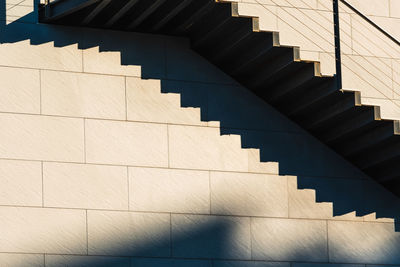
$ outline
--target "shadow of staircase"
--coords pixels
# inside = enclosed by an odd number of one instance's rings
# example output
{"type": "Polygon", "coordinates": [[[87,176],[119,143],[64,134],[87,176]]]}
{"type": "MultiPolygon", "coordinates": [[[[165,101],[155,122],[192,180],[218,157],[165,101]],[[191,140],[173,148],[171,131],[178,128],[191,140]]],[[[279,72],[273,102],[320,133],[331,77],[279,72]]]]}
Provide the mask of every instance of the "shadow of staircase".
{"type": "MultiPolygon", "coordinates": [[[[152,37],[136,33],[128,37],[101,30],[93,31],[93,35],[89,35],[84,31],[69,27],[24,23],[38,18],[38,1],[35,0],[35,11],[9,24],[3,21],[0,30],[0,43],[13,43],[29,40],[32,45],[39,45],[53,41],[55,48],[78,44],[78,48],[83,50],[99,46],[100,52],[121,52],[121,65],[130,65],[141,66],[141,79],[160,79],[162,93],[180,93],[182,107],[197,107],[201,109],[201,120],[209,122],[219,121],[221,135],[240,135],[243,148],[253,148],[260,149],[261,162],[279,162],[279,175],[297,175],[299,189],[316,189],[317,202],[333,202],[333,215],[337,216],[356,211],[357,216],[362,216],[375,212],[378,218],[395,218],[396,230],[399,230],[400,209],[398,209],[400,200],[323,144],[293,122],[283,119],[285,115],[281,114],[263,100],[228,78],[222,82],[208,81],[199,87],[188,81],[181,81],[172,77],[166,77],[161,70],[166,62],[160,62],[159,54],[155,53],[152,58],[142,58],[141,49],[152,50],[154,41],[141,43],[134,47],[122,43],[133,44],[143,36],[152,37]],[[92,37],[101,33],[102,37],[92,37]],[[120,39],[114,39],[118,35],[120,39]]],[[[311,63],[312,67],[308,64],[290,70],[315,75],[315,63],[311,63]]],[[[374,120],[374,107],[363,108],[361,115],[368,114],[368,123],[374,120]]],[[[354,93],[348,93],[342,103],[346,108],[354,101],[354,93]]],[[[5,0],[0,0],[0,12],[5,16],[5,0]]],[[[293,48],[284,48],[284,54],[294,56],[293,48]]],[[[326,85],[333,86],[331,77],[326,77],[327,81],[326,85]]],[[[360,115],[351,108],[348,114],[360,115]]],[[[329,122],[334,123],[344,116],[339,116],[329,122]]],[[[321,129],[329,129],[330,124],[323,124],[321,129]]],[[[337,99],[343,93],[337,92],[333,98],[337,99]]],[[[316,85],[315,90],[325,89],[316,85]]],[[[182,65],[183,74],[186,66],[182,65]]],[[[292,97],[299,97],[296,92],[292,97]]],[[[315,85],[312,77],[310,82],[315,85]]],[[[321,104],[329,105],[328,101],[321,104]]],[[[312,108],[309,112],[316,112],[312,108]]],[[[164,47],[169,45],[168,40],[164,47]]],[[[304,87],[298,92],[303,92],[304,87]]]]}

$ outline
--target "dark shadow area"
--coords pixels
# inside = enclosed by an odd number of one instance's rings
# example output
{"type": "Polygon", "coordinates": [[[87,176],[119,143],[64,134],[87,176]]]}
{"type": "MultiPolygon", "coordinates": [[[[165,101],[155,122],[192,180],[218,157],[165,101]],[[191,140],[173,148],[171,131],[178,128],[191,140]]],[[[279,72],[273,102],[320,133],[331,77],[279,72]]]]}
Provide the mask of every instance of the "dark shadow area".
{"type": "MultiPolygon", "coordinates": [[[[143,79],[160,79],[162,93],[177,93],[181,95],[181,107],[200,107],[202,121],[216,121],[220,123],[221,135],[240,135],[243,148],[255,148],[260,149],[261,162],[279,162],[279,175],[293,175],[298,177],[298,189],[316,189],[317,202],[333,202],[334,217],[355,211],[360,216],[376,212],[377,218],[394,218],[396,223],[396,231],[400,231],[400,200],[361,172],[355,167],[249,91],[239,86],[225,77],[218,82],[216,77],[223,75],[217,70],[212,73],[203,73],[203,65],[187,65],[187,57],[195,57],[191,51],[167,40],[165,44],[159,44],[164,37],[141,34],[122,35],[102,30],[94,30],[87,34],[83,31],[61,26],[41,25],[26,22],[33,22],[37,20],[37,10],[7,25],[4,20],[6,11],[5,0],[0,0],[0,11],[1,24],[0,33],[0,43],[14,43],[28,39],[32,45],[38,45],[53,41],[56,48],[78,43],[79,50],[99,46],[100,51],[112,51],[121,52],[121,64],[141,66],[143,79]],[[189,77],[200,82],[182,81],[179,77],[189,77]],[[165,60],[165,50],[172,51],[182,49],[179,53],[168,52],[165,60]],[[196,71],[201,74],[196,77],[192,76],[196,71]],[[207,77],[206,83],[202,81],[202,77],[207,77]],[[168,67],[168,73],[164,72],[168,67]]],[[[180,257],[211,258],[224,258],[229,251],[229,225],[216,223],[211,225],[201,225],[179,240],[172,240],[173,246],[172,256],[180,257]],[[207,252],[203,255],[199,255],[198,248],[207,252]]],[[[136,254],[153,256],[161,247],[149,247],[141,248],[136,254]]],[[[95,260],[84,266],[109,266],[95,260]]],[[[164,266],[163,263],[148,264],[142,262],[136,266],[164,266]]],[[[122,263],[116,263],[111,266],[124,266],[125,259],[121,259],[122,263]]],[[[195,62],[207,62],[198,55],[195,62]]],[[[186,266],[184,265],[165,263],[165,266],[186,266]]],[[[35,8],[39,1],[35,0],[35,8]]],[[[191,263],[187,266],[197,266],[191,263]]],[[[147,260],[150,262],[159,260],[147,260]]]]}
{"type": "MultiPolygon", "coordinates": [[[[106,254],[111,256],[96,256],[96,252],[91,252],[92,256],[78,256],[68,255],[62,256],[46,255],[46,264],[53,266],[86,267],[104,267],[108,266],[117,267],[229,267],[263,266],[288,267],[289,262],[275,262],[271,259],[268,263],[258,259],[258,265],[250,259],[251,253],[250,239],[240,240],[234,237],[239,226],[237,222],[230,221],[223,217],[215,217],[214,219],[205,221],[186,228],[178,228],[172,225],[172,233],[161,232],[159,238],[152,240],[145,240],[136,244],[130,240],[130,236],[116,238],[115,240],[104,240],[104,244],[96,244],[97,247],[106,248],[106,254]]],[[[327,244],[321,240],[315,240],[311,242],[307,242],[308,248],[298,244],[288,245],[287,251],[272,252],[271,257],[285,257],[289,260],[307,262],[318,262],[323,258],[327,260],[327,244]]],[[[252,257],[259,258],[269,252],[260,250],[252,257]]]]}
{"type": "MultiPolygon", "coordinates": [[[[48,256],[46,262],[52,266],[93,267],[104,267],[108,266],[119,267],[153,267],[157,266],[174,267],[211,267],[211,260],[206,259],[233,259],[238,256],[233,254],[232,246],[229,242],[234,226],[228,223],[224,220],[217,220],[198,225],[196,227],[187,229],[177,229],[175,234],[161,232],[157,238],[153,240],[144,240],[139,243],[132,242],[131,237],[127,236],[124,238],[119,237],[114,240],[103,240],[108,243],[100,244],[96,244],[100,250],[106,250],[106,255],[112,255],[111,257],[103,256],[48,256]]],[[[90,254],[96,254],[96,251],[90,254]]],[[[156,228],[153,232],[157,232],[156,228]]],[[[236,251],[239,254],[242,252],[236,251]]]]}

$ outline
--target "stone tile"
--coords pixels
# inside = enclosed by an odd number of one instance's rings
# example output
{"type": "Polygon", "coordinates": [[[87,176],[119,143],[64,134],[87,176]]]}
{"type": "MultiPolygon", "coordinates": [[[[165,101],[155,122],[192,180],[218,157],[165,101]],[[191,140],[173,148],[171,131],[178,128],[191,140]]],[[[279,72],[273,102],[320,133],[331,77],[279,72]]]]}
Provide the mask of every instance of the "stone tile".
{"type": "Polygon", "coordinates": [[[271,0],[267,0],[267,3],[262,3],[266,1],[247,1],[247,0],[240,4],[239,5],[239,14],[242,16],[251,16],[259,18],[259,28],[263,30],[270,31],[278,31],[278,25],[277,8],[271,0]],[[269,6],[260,7],[260,4],[265,4],[269,6]]]}
{"type": "Polygon", "coordinates": [[[315,11],[309,11],[314,13],[313,15],[307,14],[303,14],[299,9],[284,7],[278,7],[278,30],[280,33],[280,43],[283,45],[300,46],[302,50],[324,52],[334,52],[334,48],[331,39],[334,37],[324,28],[320,28],[316,30],[316,24],[311,20],[310,16],[313,17],[320,15],[315,11]],[[327,33],[328,37],[320,33],[327,33]]]}
{"type": "Polygon", "coordinates": [[[146,168],[129,168],[130,210],[139,211],[165,212],[184,213],[210,213],[210,194],[209,173],[205,171],[193,171],[166,169],[146,168]]]}
{"type": "Polygon", "coordinates": [[[92,165],[74,164],[52,163],[43,163],[43,170],[44,200],[44,205],[48,207],[83,208],[88,209],[101,209],[124,210],[128,209],[128,188],[127,168],[123,167],[92,165]]]}
{"type": "Polygon", "coordinates": [[[398,45],[393,42],[377,29],[364,20],[356,14],[351,14],[352,28],[353,50],[354,55],[370,56],[374,57],[391,58],[400,58],[400,49],[398,49],[398,45]]]}
{"type": "Polygon", "coordinates": [[[0,197],[0,204],[3,205],[42,206],[42,182],[41,163],[39,162],[18,161],[6,160],[0,160],[0,182],[1,186],[0,197]]]}
{"type": "Polygon", "coordinates": [[[266,131],[258,131],[235,129],[221,129],[224,134],[241,135],[241,146],[247,148],[256,148],[260,149],[260,157],[262,162],[279,162],[279,175],[289,175],[327,177],[342,177],[365,178],[365,174],[361,173],[358,169],[348,163],[319,141],[305,132],[279,131],[280,132],[266,131]]]}
{"type": "Polygon", "coordinates": [[[328,11],[332,11],[332,2],[329,0],[318,0],[317,6],[318,8],[319,9],[328,11]]]}
{"type": "Polygon", "coordinates": [[[220,135],[220,129],[214,128],[185,126],[169,125],[169,142],[170,166],[174,168],[200,169],[207,170],[248,171],[248,155],[247,151],[241,148],[240,136],[226,135],[220,135]]]}
{"type": "Polygon", "coordinates": [[[144,123],[122,122],[94,120],[86,120],[86,158],[89,163],[95,163],[129,165],[164,167],[168,167],[168,150],[167,129],[167,125],[144,123]]]}
{"type": "Polygon", "coordinates": [[[355,179],[341,179],[321,177],[302,177],[288,176],[289,198],[289,217],[294,218],[322,219],[341,220],[347,220],[362,221],[364,217],[356,217],[356,210],[360,213],[364,202],[363,197],[363,180],[355,179]]]}
{"type": "Polygon", "coordinates": [[[81,119],[61,118],[32,115],[0,114],[0,125],[2,125],[2,131],[0,131],[0,157],[5,158],[29,159],[40,160],[76,162],[83,162],[84,158],[84,137],[83,122],[81,119]]]}
{"type": "Polygon", "coordinates": [[[288,179],[289,201],[289,217],[294,218],[318,218],[323,219],[328,218],[332,218],[333,210],[332,203],[316,203],[315,190],[309,189],[298,189],[297,184],[297,177],[293,176],[289,176],[288,179]]]}
{"type": "Polygon", "coordinates": [[[141,66],[132,64],[133,65],[123,65],[121,62],[121,52],[115,51],[99,51],[99,47],[97,45],[96,47],[90,48],[83,50],[83,55],[84,63],[83,67],[85,72],[92,73],[97,73],[115,75],[123,75],[141,77],[141,66]]]}
{"type": "Polygon", "coordinates": [[[321,64],[320,66],[321,70],[320,70],[322,75],[325,75],[332,76],[337,73],[336,72],[335,58],[334,54],[330,53],[328,53],[320,52],[320,60],[321,64]]]}
{"type": "Polygon", "coordinates": [[[247,260],[251,258],[250,245],[250,218],[231,217],[198,215],[172,215],[172,257],[202,258],[225,259],[238,259],[247,260]]]}
{"type": "Polygon", "coordinates": [[[247,149],[248,151],[249,163],[248,161],[249,168],[249,172],[261,173],[272,174],[279,174],[279,163],[277,162],[262,162],[260,159],[260,153],[259,149],[247,149]]]}
{"type": "MultiPolygon", "coordinates": [[[[370,16],[370,19],[378,25],[384,30],[397,40],[399,40],[400,36],[400,28],[399,30],[400,23],[400,19],[398,18],[394,18],[375,16],[370,16]]],[[[395,45],[395,49],[400,50],[396,44],[389,39],[385,35],[384,40],[387,42],[391,42],[395,45]]],[[[393,2],[393,0],[390,1],[393,2]]]]}
{"type": "Polygon", "coordinates": [[[109,74],[159,79],[165,77],[165,36],[117,31],[105,31],[102,29],[92,29],[84,31],[84,47],[86,48],[83,52],[83,64],[84,72],[109,74]]]}
{"type": "Polygon", "coordinates": [[[155,267],[153,266],[162,267],[212,267],[211,261],[203,260],[194,260],[172,259],[161,259],[163,258],[158,259],[150,258],[133,258],[131,262],[131,266],[134,267],[155,267]]]}
{"type": "MultiPolygon", "coordinates": [[[[71,28],[58,26],[56,27],[43,24],[15,23],[7,25],[2,34],[2,44],[0,44],[0,60],[3,66],[18,67],[25,67],[29,68],[74,71],[78,72],[82,71],[82,51],[78,49],[77,43],[80,37],[81,31],[71,28]]],[[[25,20],[31,20],[28,16],[25,20]]]]}
{"type": "MultiPolygon", "coordinates": [[[[37,23],[37,18],[33,15],[34,9],[32,5],[21,5],[23,4],[12,5],[6,4],[6,19],[9,23],[18,21],[20,23],[37,23]]],[[[0,16],[4,17],[3,13],[0,16]]]]}
{"type": "MultiPolygon", "coordinates": [[[[207,122],[202,122],[200,108],[184,106],[180,99],[185,97],[178,93],[166,92],[165,85],[168,82],[172,87],[171,82],[169,82],[158,80],[144,80],[139,78],[127,77],[127,94],[128,116],[128,120],[179,124],[198,125],[207,125],[207,122]]],[[[175,83],[175,86],[182,86],[182,83],[175,83]]]]}
{"type": "Polygon", "coordinates": [[[88,221],[89,255],[135,256],[152,256],[161,257],[170,255],[170,214],[139,213],[107,211],[88,211],[88,221]]]}
{"type": "Polygon", "coordinates": [[[42,71],[41,82],[41,88],[42,110],[43,114],[68,116],[79,117],[86,117],[123,120],[126,118],[125,85],[125,81],[123,77],[62,72],[46,71],[42,71]]]}
{"type": "Polygon", "coordinates": [[[391,75],[390,60],[383,60],[388,61],[387,65],[384,64],[378,59],[370,57],[367,60],[365,57],[349,55],[343,55],[342,59],[343,77],[343,88],[345,89],[361,91],[363,97],[378,98],[392,98],[393,96],[391,75]],[[377,66],[383,67],[381,69],[377,66]]]}
{"type": "Polygon", "coordinates": [[[24,266],[39,267],[43,267],[45,266],[44,259],[44,255],[36,254],[18,254],[0,253],[0,262],[1,266],[6,267],[20,267],[24,266]]]}
{"type": "Polygon", "coordinates": [[[391,218],[377,218],[376,212],[375,212],[368,214],[364,216],[363,217],[363,221],[368,222],[380,222],[391,223],[395,223],[395,219],[391,218]]]}
{"type": "Polygon", "coordinates": [[[363,263],[367,262],[371,264],[400,264],[400,233],[396,232],[392,223],[369,223],[330,221],[328,222],[329,240],[329,249],[330,261],[335,262],[363,263]]]}
{"type": "Polygon", "coordinates": [[[288,201],[287,180],[285,176],[257,174],[235,173],[211,172],[211,210],[212,214],[229,215],[255,216],[276,217],[288,217],[288,201]]]}
{"type": "Polygon", "coordinates": [[[214,261],[213,263],[213,267],[291,267],[290,263],[280,262],[274,262],[254,261],[214,261]]]}
{"type": "Polygon", "coordinates": [[[0,227],[2,230],[2,237],[0,240],[0,250],[5,251],[19,253],[40,253],[63,254],[86,254],[87,250],[86,229],[86,216],[85,211],[79,210],[46,209],[40,208],[30,208],[0,207],[0,227]]]}
{"type": "Polygon", "coordinates": [[[393,17],[400,18],[400,1],[396,0],[391,0],[390,3],[390,16],[393,17]]]}
{"type": "Polygon", "coordinates": [[[380,107],[380,112],[382,120],[383,119],[400,120],[400,107],[399,103],[395,100],[387,99],[382,99],[372,98],[362,97],[361,101],[363,105],[367,105],[378,106],[380,107]]]}
{"type": "Polygon", "coordinates": [[[354,7],[364,14],[367,15],[385,16],[389,16],[389,0],[373,1],[375,0],[364,0],[362,1],[352,0],[347,1],[354,7]]]}
{"type": "Polygon", "coordinates": [[[39,80],[40,78],[38,70],[34,70],[17,68],[0,67],[0,76],[2,77],[0,81],[0,110],[6,112],[34,113],[39,115],[40,111],[40,84],[39,80]]]}
{"type": "MultiPolygon", "coordinates": [[[[340,33],[341,49],[341,53],[346,54],[352,54],[353,52],[352,28],[352,24],[351,15],[344,12],[339,7],[340,13],[340,33]]],[[[332,22],[333,15],[330,11],[329,13],[331,17],[330,20],[332,22]]],[[[331,26],[333,30],[334,28],[333,23],[331,26]]],[[[331,41],[334,42],[334,40],[331,41]]]]}
{"type": "Polygon", "coordinates": [[[300,56],[301,60],[308,61],[320,61],[320,52],[311,51],[307,51],[301,50],[300,52],[300,56]]]}
{"type": "Polygon", "coordinates": [[[46,255],[46,267],[66,267],[64,266],[73,267],[104,267],[108,266],[117,267],[130,267],[130,258],[115,257],[111,257],[89,256],[79,256],[57,255],[46,255]]]}
{"type": "Polygon", "coordinates": [[[252,257],[257,260],[286,261],[295,261],[322,262],[328,260],[326,221],[310,220],[276,219],[252,218],[251,226],[252,238],[252,257]]]}

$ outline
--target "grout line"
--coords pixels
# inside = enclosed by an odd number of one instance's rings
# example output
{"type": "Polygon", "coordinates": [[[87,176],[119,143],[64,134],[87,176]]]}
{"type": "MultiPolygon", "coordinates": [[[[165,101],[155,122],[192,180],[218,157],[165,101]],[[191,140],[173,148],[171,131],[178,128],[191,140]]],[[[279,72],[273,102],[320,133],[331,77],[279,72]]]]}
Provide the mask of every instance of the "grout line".
{"type": "MultiPolygon", "coordinates": [[[[152,79],[162,80],[167,81],[172,81],[186,83],[196,83],[208,85],[229,85],[235,87],[242,87],[236,83],[230,82],[225,82],[194,80],[189,80],[160,77],[147,77],[145,78],[140,75],[135,75],[117,74],[98,72],[86,72],[88,71],[83,72],[74,70],[56,69],[42,68],[38,68],[26,66],[10,65],[4,65],[0,64],[0,67],[7,68],[23,69],[36,70],[42,70],[52,72],[72,73],[77,74],[86,74],[103,76],[118,77],[124,77],[139,78],[143,80],[152,79]]],[[[128,66],[126,65],[121,65],[124,66],[128,66]]],[[[133,65],[128,65],[131,66],[133,65]]]]}
{"type": "MultiPolygon", "coordinates": [[[[264,129],[260,128],[259,129],[253,128],[248,128],[232,126],[230,127],[210,126],[203,124],[196,124],[174,123],[150,121],[130,120],[126,121],[121,119],[114,119],[95,117],[81,117],[61,115],[45,114],[30,113],[5,111],[0,111],[0,115],[4,114],[34,116],[48,117],[53,118],[59,118],[83,120],[107,121],[110,122],[119,122],[123,123],[123,122],[143,124],[167,125],[174,126],[183,126],[194,127],[209,128],[225,130],[242,130],[248,132],[252,132],[275,133],[283,133],[300,134],[304,134],[306,131],[299,126],[299,131],[285,129],[285,130],[264,129]]],[[[230,134],[224,134],[227,135],[232,135],[230,134]]],[[[385,97],[381,99],[386,99],[385,97]]]]}
{"type": "MultiPolygon", "coordinates": [[[[5,205],[0,205],[0,208],[13,208],[36,209],[42,209],[63,211],[82,211],[86,213],[86,218],[89,211],[102,212],[122,213],[139,214],[162,214],[166,215],[197,216],[222,217],[229,218],[249,218],[258,219],[273,220],[277,219],[280,220],[301,221],[336,222],[344,222],[362,224],[373,224],[388,225],[393,226],[395,222],[381,221],[361,221],[362,217],[356,217],[361,220],[332,219],[334,218],[327,219],[325,218],[308,218],[294,217],[292,218],[282,217],[259,215],[261,216],[253,215],[226,214],[190,213],[192,212],[181,212],[159,211],[154,211],[132,210],[128,211],[126,210],[108,209],[82,208],[60,207],[55,207],[27,206],[5,205]]],[[[86,220],[86,224],[88,224],[88,220],[86,220]]],[[[2,251],[0,254],[6,252],[2,251]]]]}
{"type": "MultiPolygon", "coordinates": [[[[341,179],[359,181],[368,181],[364,178],[359,177],[357,178],[353,177],[338,176],[314,175],[305,174],[301,173],[296,175],[282,174],[277,174],[274,172],[268,173],[270,172],[254,172],[235,170],[211,170],[190,168],[186,168],[170,167],[170,168],[163,166],[155,166],[135,165],[111,164],[102,163],[82,162],[47,160],[46,159],[45,163],[58,163],[71,164],[86,165],[101,166],[130,167],[142,168],[155,169],[165,169],[181,171],[191,171],[206,172],[208,171],[218,173],[237,173],[241,174],[243,173],[247,174],[266,175],[271,175],[284,177],[285,176],[298,176],[305,175],[308,177],[313,178],[336,179],[341,179]]],[[[37,162],[41,162],[41,160],[32,159],[10,158],[1,158],[0,156],[0,160],[18,161],[37,162]]]]}

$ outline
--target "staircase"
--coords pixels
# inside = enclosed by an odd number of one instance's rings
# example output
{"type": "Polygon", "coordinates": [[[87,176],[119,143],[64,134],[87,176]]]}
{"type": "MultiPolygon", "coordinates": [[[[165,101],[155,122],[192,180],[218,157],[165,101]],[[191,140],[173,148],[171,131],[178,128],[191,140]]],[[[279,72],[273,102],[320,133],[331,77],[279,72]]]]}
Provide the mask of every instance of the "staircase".
{"type": "Polygon", "coordinates": [[[400,136],[400,122],[380,119],[380,107],[361,105],[361,97],[359,92],[338,90],[335,77],[321,75],[319,62],[301,61],[299,55],[299,48],[280,45],[278,32],[270,32],[259,30],[259,18],[239,16],[237,3],[209,0],[128,0],[122,1],[100,0],[59,0],[39,9],[40,22],[47,23],[149,33],[163,34],[189,37],[193,49],[240,83],[290,118],[400,197],[400,136]]]}

